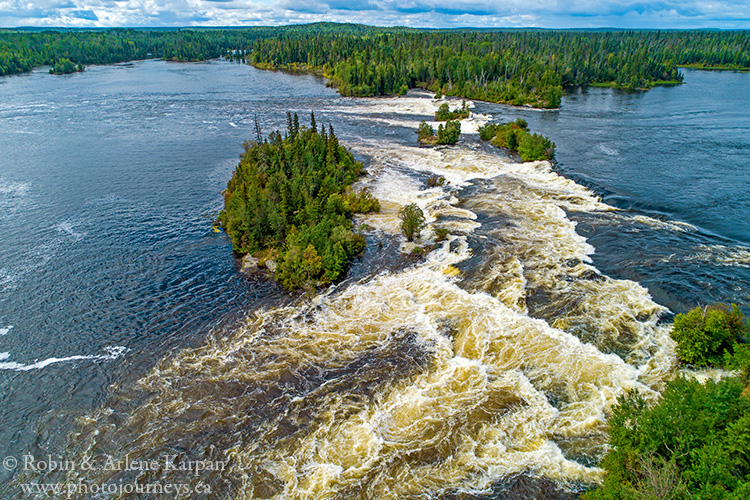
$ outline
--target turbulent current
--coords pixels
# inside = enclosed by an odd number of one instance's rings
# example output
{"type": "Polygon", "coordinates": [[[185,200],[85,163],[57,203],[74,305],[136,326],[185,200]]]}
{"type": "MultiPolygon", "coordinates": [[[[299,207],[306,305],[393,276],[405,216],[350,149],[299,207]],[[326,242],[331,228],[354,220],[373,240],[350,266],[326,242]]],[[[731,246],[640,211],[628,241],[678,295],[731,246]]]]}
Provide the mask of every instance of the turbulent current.
{"type": "Polygon", "coordinates": [[[597,462],[606,450],[606,422],[618,396],[634,388],[653,400],[677,367],[669,332],[672,315],[708,301],[735,302],[750,313],[749,207],[750,155],[748,74],[686,71],[686,85],[635,93],[607,89],[569,90],[560,110],[542,111],[475,102],[456,147],[419,148],[414,130],[444,102],[419,91],[399,98],[343,99],[316,77],[260,71],[224,60],[192,65],[143,60],[129,65],[95,66],[72,76],[55,77],[42,70],[0,80],[0,441],[0,498],[383,499],[568,499],[603,479],[597,462]],[[298,112],[304,125],[311,109],[365,165],[368,174],[358,182],[381,199],[382,212],[356,218],[368,244],[343,281],[311,297],[290,297],[268,278],[242,275],[226,235],[213,229],[224,189],[257,116],[264,134],[284,126],[285,111],[298,112]],[[477,138],[477,127],[490,120],[507,121],[519,117],[557,143],[557,163],[520,163],[477,138]],[[414,244],[399,235],[399,209],[412,202],[423,208],[428,223],[414,244]],[[56,494],[28,490],[28,485],[64,487],[56,494]],[[170,493],[152,489],[181,484],[170,493]]]}
{"type": "MultiPolygon", "coordinates": [[[[257,310],[232,334],[211,336],[203,345],[168,356],[133,385],[112,388],[106,404],[81,419],[71,439],[74,457],[155,460],[173,454],[180,460],[227,460],[226,470],[188,474],[163,467],[148,471],[69,471],[61,476],[66,482],[125,483],[167,482],[211,485],[216,499],[402,499],[485,493],[518,475],[550,480],[566,491],[600,482],[602,472],[594,465],[605,449],[606,416],[619,395],[635,388],[652,397],[676,365],[668,327],[658,325],[664,309],[651,300],[647,290],[635,283],[602,275],[591,263],[592,248],[577,232],[568,212],[612,212],[587,189],[557,174],[549,162],[517,163],[473,141],[435,150],[383,140],[354,139],[346,144],[367,161],[368,175],[360,181],[382,201],[383,211],[357,219],[367,230],[368,245],[383,251],[400,244],[392,265],[330,288],[314,298],[289,306],[257,310]],[[425,211],[428,223],[416,245],[435,245],[424,257],[411,256],[413,246],[398,238],[398,208],[413,201],[425,211]],[[434,174],[448,181],[440,187],[428,187],[425,180],[434,174]],[[448,229],[447,240],[436,242],[435,228],[448,229]]],[[[407,98],[364,100],[339,112],[374,115],[373,120],[415,128],[421,115],[432,114],[441,102],[419,95],[407,98]]],[[[490,117],[475,114],[461,126],[468,132],[490,117]]]]}

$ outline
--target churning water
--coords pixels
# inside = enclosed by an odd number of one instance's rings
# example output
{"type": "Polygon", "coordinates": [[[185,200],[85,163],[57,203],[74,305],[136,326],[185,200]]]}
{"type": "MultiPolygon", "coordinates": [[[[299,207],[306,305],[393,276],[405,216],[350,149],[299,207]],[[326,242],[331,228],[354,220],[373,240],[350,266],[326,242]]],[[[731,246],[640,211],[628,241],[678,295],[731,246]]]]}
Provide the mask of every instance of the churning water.
{"type": "MultiPolygon", "coordinates": [[[[389,99],[343,99],[313,77],[264,72],[225,62],[183,65],[148,60],[131,66],[93,67],[84,74],[58,78],[39,73],[2,80],[2,118],[0,178],[2,217],[0,334],[3,443],[6,453],[147,460],[228,460],[227,469],[190,474],[177,470],[19,473],[6,489],[28,480],[104,483],[202,483],[212,485],[212,498],[436,498],[489,491],[520,475],[552,480],[564,490],[599,482],[607,413],[620,393],[636,388],[653,397],[676,366],[667,322],[669,311],[714,297],[750,306],[748,234],[742,223],[714,220],[711,227],[665,194],[650,198],[637,188],[648,183],[631,163],[645,147],[634,138],[624,162],[622,141],[592,140],[604,119],[626,130],[632,115],[617,118],[622,108],[658,120],[652,99],[603,89],[566,97],[561,111],[537,112],[479,103],[461,129],[470,133],[488,119],[524,117],[558,143],[559,167],[543,162],[519,164],[468,134],[455,148],[418,148],[413,130],[441,104],[420,93],[389,99]],[[333,123],[342,141],[366,162],[368,174],[362,181],[382,202],[383,212],[359,217],[368,227],[368,249],[347,280],[309,300],[288,298],[268,281],[240,278],[225,235],[212,232],[213,219],[243,140],[251,138],[254,113],[266,131],[282,127],[286,109],[333,123]],[[398,237],[398,208],[412,201],[424,209],[429,224],[419,244],[435,244],[435,250],[420,259],[398,237]],[[590,157],[611,167],[600,176],[584,164],[590,157]],[[427,187],[431,175],[444,176],[444,186],[427,187]],[[446,241],[434,242],[437,227],[449,230],[446,241]]],[[[725,136],[724,148],[736,147],[734,184],[749,185],[747,117],[730,114],[736,136],[725,136]]],[[[689,72],[686,87],[650,91],[664,109],[700,75],[689,72]]],[[[724,217],[748,213],[747,190],[739,189],[724,217]]],[[[682,157],[663,167],[688,190],[693,177],[681,181],[682,157]]],[[[747,86],[749,75],[725,75],[736,85],[747,86]]],[[[693,127],[694,142],[713,133],[693,127]]]]}

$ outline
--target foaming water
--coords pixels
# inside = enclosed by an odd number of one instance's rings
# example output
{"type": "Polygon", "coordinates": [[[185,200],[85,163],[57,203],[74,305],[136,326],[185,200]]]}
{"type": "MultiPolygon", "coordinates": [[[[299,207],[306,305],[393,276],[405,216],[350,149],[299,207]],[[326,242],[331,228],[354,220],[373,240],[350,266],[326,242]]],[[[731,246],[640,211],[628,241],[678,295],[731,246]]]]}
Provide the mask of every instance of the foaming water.
{"type": "MultiPolygon", "coordinates": [[[[398,233],[398,208],[414,201],[425,211],[427,224],[416,244],[435,248],[416,264],[392,271],[375,270],[349,286],[337,287],[295,307],[261,309],[250,316],[246,325],[227,336],[213,335],[205,345],[168,356],[135,385],[115,390],[106,406],[82,419],[72,441],[76,454],[102,457],[111,454],[149,460],[176,453],[180,460],[229,460],[230,468],[189,477],[178,471],[72,473],[65,480],[106,482],[167,480],[211,483],[216,494],[239,499],[262,498],[429,498],[457,492],[487,493],[501,481],[523,474],[550,480],[565,490],[601,481],[602,470],[592,465],[605,449],[606,415],[620,394],[636,388],[652,398],[676,364],[667,328],[656,325],[663,311],[637,283],[602,276],[591,264],[592,247],[576,231],[565,211],[611,212],[586,189],[555,173],[548,162],[517,164],[470,144],[436,149],[359,138],[348,142],[355,152],[368,158],[368,176],[363,181],[382,202],[382,213],[359,216],[382,237],[398,233]],[[429,175],[443,175],[447,181],[442,187],[425,188],[429,175]],[[446,241],[435,242],[435,227],[449,230],[446,241]]],[[[410,100],[375,100],[375,113],[391,113],[390,121],[411,120],[410,110],[425,111],[410,100]]]]}
{"type": "Polygon", "coordinates": [[[9,362],[5,361],[10,357],[10,353],[2,353],[0,366],[0,370],[24,371],[39,370],[54,364],[85,360],[94,361],[104,361],[117,359],[127,351],[127,348],[120,346],[104,347],[107,354],[97,355],[77,355],[60,358],[49,358],[29,364],[25,364],[14,362],[9,362]]]}
{"type": "MultiPolygon", "coordinates": [[[[441,101],[421,92],[393,99],[342,99],[314,79],[264,72],[226,63],[175,65],[152,61],[125,68],[101,67],[62,81],[36,77],[41,103],[1,104],[0,112],[17,123],[9,143],[40,132],[51,117],[73,137],[95,130],[90,142],[103,152],[92,165],[88,142],[67,144],[64,165],[26,170],[21,146],[12,148],[0,186],[0,205],[25,218],[0,216],[12,245],[1,249],[0,302],[0,358],[5,444],[40,430],[33,451],[75,458],[210,460],[228,461],[225,471],[69,471],[17,474],[12,485],[32,481],[210,484],[216,498],[451,498],[465,494],[490,496],[530,479],[571,491],[602,480],[596,464],[606,447],[606,418],[618,395],[636,388],[652,399],[675,369],[675,357],[666,322],[674,297],[693,302],[713,286],[719,297],[746,285],[747,249],[657,212],[603,204],[597,183],[576,184],[548,162],[517,163],[497,149],[481,144],[473,133],[488,119],[526,117],[534,130],[564,112],[530,111],[472,102],[456,147],[420,148],[413,130],[421,120],[431,121],[441,101]],[[285,297],[271,282],[240,279],[226,238],[210,229],[241,143],[253,135],[254,113],[266,131],[281,127],[286,109],[306,114],[300,107],[314,109],[319,123],[333,123],[340,140],[366,162],[368,174],[361,182],[381,200],[383,211],[356,219],[367,226],[368,249],[346,280],[310,299],[285,297]],[[399,235],[399,209],[410,202],[424,209],[427,225],[416,242],[408,245],[399,235]],[[87,189],[57,208],[53,201],[82,183],[87,189]],[[63,106],[56,93],[94,106],[63,106]],[[430,176],[444,176],[444,186],[428,187],[430,176]],[[67,449],[55,445],[58,435],[68,436],[67,449]],[[77,128],[97,117],[100,127],[77,128]],[[448,230],[447,239],[437,242],[438,228],[448,230]],[[67,415],[79,415],[71,433],[67,415]]],[[[591,142],[608,162],[628,156],[628,149],[609,141],[591,142]]],[[[570,145],[547,129],[568,163],[570,145]]],[[[570,104],[580,114],[581,96],[570,104]]]]}

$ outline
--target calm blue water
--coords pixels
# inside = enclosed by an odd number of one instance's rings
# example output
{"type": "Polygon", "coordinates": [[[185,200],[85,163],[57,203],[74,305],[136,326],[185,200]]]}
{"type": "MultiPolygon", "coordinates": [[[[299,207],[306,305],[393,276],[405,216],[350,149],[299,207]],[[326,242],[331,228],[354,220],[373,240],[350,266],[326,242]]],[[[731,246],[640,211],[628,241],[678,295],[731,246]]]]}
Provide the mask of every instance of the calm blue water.
{"type": "MultiPolygon", "coordinates": [[[[218,61],[197,65],[147,61],[123,66],[91,67],[81,74],[56,78],[41,71],[0,80],[0,363],[0,455],[53,448],[63,439],[73,417],[98,404],[112,384],[138,376],[171,350],[198,344],[213,329],[232,328],[249,309],[288,300],[273,283],[241,278],[227,238],[211,228],[244,141],[252,137],[253,117],[256,113],[265,132],[283,125],[285,110],[325,109],[345,101],[318,78],[257,71],[247,66],[218,61]]],[[[750,311],[750,116],[750,74],[686,71],[686,85],[635,94],[597,88],[568,94],[560,111],[533,111],[479,103],[476,109],[508,120],[520,116],[556,142],[560,171],[599,192],[607,202],[627,210],[613,214],[569,214],[596,248],[595,263],[603,272],[644,282],[658,301],[678,312],[706,300],[736,301],[750,311]]],[[[334,111],[319,114],[319,121],[332,121],[342,137],[387,134],[414,141],[414,133],[380,124],[368,127],[334,111]]]]}

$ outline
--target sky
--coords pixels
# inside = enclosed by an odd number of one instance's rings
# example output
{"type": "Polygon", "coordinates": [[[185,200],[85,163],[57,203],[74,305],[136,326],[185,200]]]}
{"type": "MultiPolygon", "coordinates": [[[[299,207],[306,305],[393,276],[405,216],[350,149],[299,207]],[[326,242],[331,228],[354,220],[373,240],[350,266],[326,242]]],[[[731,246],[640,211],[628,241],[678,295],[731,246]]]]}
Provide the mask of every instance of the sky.
{"type": "Polygon", "coordinates": [[[269,26],[326,21],[363,23],[371,25],[445,28],[464,27],[518,27],[573,28],[617,27],[626,28],[701,28],[750,29],[750,0],[453,0],[0,0],[0,27],[38,26],[61,27],[153,27],[176,26],[269,26]]]}

